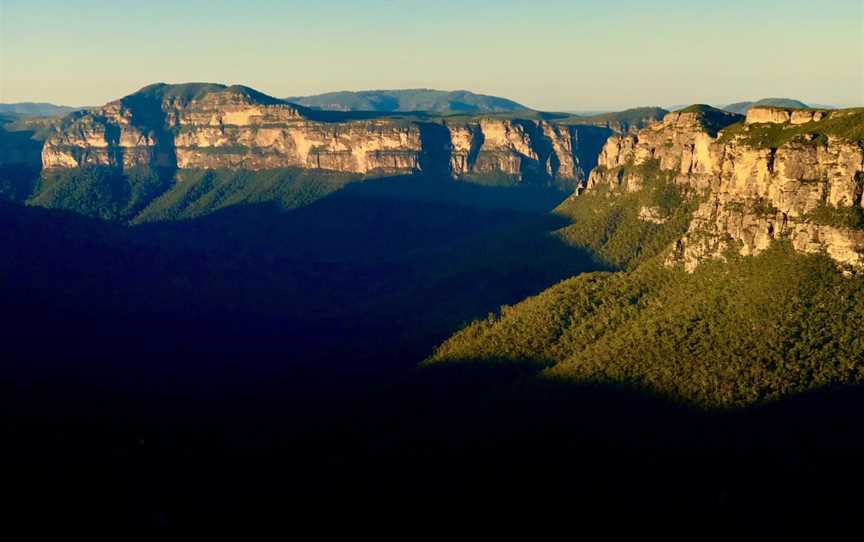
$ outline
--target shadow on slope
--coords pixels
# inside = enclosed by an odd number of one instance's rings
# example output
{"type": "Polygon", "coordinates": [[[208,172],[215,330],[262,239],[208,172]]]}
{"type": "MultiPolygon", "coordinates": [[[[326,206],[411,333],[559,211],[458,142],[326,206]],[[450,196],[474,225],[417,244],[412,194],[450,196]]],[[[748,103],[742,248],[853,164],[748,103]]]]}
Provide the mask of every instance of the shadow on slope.
{"type": "Polygon", "coordinates": [[[354,507],[360,498],[397,503],[410,498],[445,498],[451,506],[466,502],[507,506],[517,502],[524,514],[537,505],[565,504],[588,516],[649,515],[676,528],[713,526],[711,534],[785,537],[799,532],[818,517],[821,533],[852,525],[860,478],[858,466],[862,437],[857,421],[864,410],[862,389],[847,389],[805,396],[768,407],[722,415],[696,412],[637,394],[605,387],[535,388],[515,385],[512,370],[422,372],[396,386],[356,399],[329,398],[299,402],[289,397],[266,392],[277,383],[263,383],[264,393],[222,394],[205,397],[164,396],[145,402],[87,396],[92,414],[21,418],[3,427],[7,464],[15,466],[6,482],[22,503],[82,523],[92,516],[80,513],[99,509],[105,524],[168,528],[283,519],[286,505],[302,498],[311,508],[335,498],[354,507]],[[121,408],[105,412],[105,404],[121,408]]]}
{"type": "MultiPolygon", "coordinates": [[[[545,214],[563,195],[527,189],[497,189],[413,177],[355,183],[308,206],[288,212],[267,204],[234,206],[194,220],[148,224],[131,229],[52,210],[3,206],[4,305],[18,316],[6,329],[12,346],[8,363],[26,372],[41,367],[61,367],[104,380],[109,389],[113,379],[133,385],[137,379],[180,389],[199,381],[203,370],[214,385],[251,385],[262,375],[309,373],[325,388],[348,373],[371,379],[393,369],[411,367],[463,323],[548,286],[568,275],[595,268],[588,255],[565,246],[547,233],[561,225],[562,220],[545,214]]],[[[291,383],[289,390],[316,395],[317,387],[291,383]]]]}
{"type": "Polygon", "coordinates": [[[234,208],[192,221],[127,228],[60,212],[4,205],[0,209],[0,271],[4,312],[15,315],[2,328],[5,353],[0,381],[6,485],[20,506],[77,524],[92,522],[95,509],[102,523],[142,527],[216,525],[227,521],[283,517],[288,499],[439,497],[453,499],[565,501],[587,514],[604,511],[672,514],[733,531],[775,518],[764,535],[794,533],[814,512],[813,495],[832,508],[825,529],[847,520],[847,495],[856,490],[860,416],[864,403],[859,388],[812,394],[765,407],[726,414],[701,413],[629,391],[598,386],[538,387],[531,378],[537,367],[409,369],[442,337],[498,305],[518,300],[580,270],[596,268],[588,256],[547,234],[561,225],[560,218],[496,208],[466,210],[457,204],[498,190],[468,186],[438,193],[433,185],[411,188],[395,183],[359,184],[292,213],[259,206],[234,208]],[[393,250],[352,250],[340,261],[333,260],[345,246],[373,234],[389,239],[393,250]],[[281,233],[252,244],[260,229],[235,230],[254,216],[277,231],[300,231],[280,246],[281,233]]]}
{"type": "Polygon", "coordinates": [[[230,206],[191,220],[147,222],[137,228],[146,237],[151,237],[161,244],[183,243],[206,249],[293,255],[296,259],[337,260],[397,259],[407,252],[415,252],[449,244],[505,223],[541,217],[552,226],[566,223],[562,220],[544,216],[568,195],[556,190],[533,187],[489,187],[443,178],[430,178],[417,175],[357,181],[348,183],[294,209],[286,209],[276,202],[244,203],[230,206]]]}
{"type": "Polygon", "coordinates": [[[0,199],[16,201],[22,201],[29,196],[36,184],[41,170],[41,157],[42,143],[35,127],[21,126],[15,123],[16,118],[0,116],[0,199]]]}

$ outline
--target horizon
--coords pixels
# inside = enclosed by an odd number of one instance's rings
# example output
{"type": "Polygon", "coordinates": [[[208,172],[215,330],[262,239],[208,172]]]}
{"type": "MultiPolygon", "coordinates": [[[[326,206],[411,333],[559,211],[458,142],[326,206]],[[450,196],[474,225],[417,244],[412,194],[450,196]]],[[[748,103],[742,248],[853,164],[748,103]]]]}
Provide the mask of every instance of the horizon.
{"type": "MultiPolygon", "coordinates": [[[[798,100],[795,96],[763,96],[722,101],[711,103],[697,100],[675,104],[658,104],[634,103],[623,107],[615,108],[583,109],[576,108],[562,109],[542,109],[534,108],[529,105],[513,100],[533,110],[552,113],[600,113],[645,108],[657,107],[671,111],[693,105],[708,105],[719,108],[745,102],[754,102],[767,99],[787,99],[798,100]]],[[[313,95],[279,96],[251,86],[236,82],[226,83],[207,81],[194,81],[170,82],[158,81],[143,86],[101,103],[73,104],[31,100],[24,100],[13,102],[0,100],[0,105],[17,105],[24,104],[47,105],[64,107],[85,108],[99,107],[105,104],[135,93],[149,86],[163,84],[171,86],[177,86],[187,84],[209,84],[229,86],[246,86],[269,96],[290,102],[290,98],[305,98],[313,95]]],[[[446,89],[421,87],[411,88],[375,88],[351,90],[345,89],[321,92],[317,95],[348,93],[421,91],[450,92],[467,92],[485,96],[510,99],[508,96],[475,92],[471,89],[463,88],[446,89]]],[[[847,104],[827,103],[823,101],[813,101],[799,100],[813,108],[824,106],[834,107],[839,109],[864,107],[864,101],[860,104],[847,104]]]]}
{"type": "Polygon", "coordinates": [[[667,0],[646,5],[630,0],[614,7],[583,1],[543,0],[528,6],[512,1],[477,0],[453,14],[457,3],[447,0],[432,6],[413,0],[379,0],[359,6],[341,0],[319,6],[258,0],[243,5],[195,0],[173,7],[170,19],[163,16],[166,2],[154,1],[145,5],[89,0],[74,6],[51,0],[4,0],[0,5],[0,103],[40,102],[79,107],[102,105],[156,81],[170,82],[205,81],[246,85],[276,97],[298,97],[332,92],[407,89],[466,90],[480,94],[503,97],[540,111],[613,111],[648,105],[663,106],[698,103],[720,105],[769,97],[786,97],[812,104],[851,107],[864,105],[864,7],[855,0],[834,0],[829,9],[814,11],[808,2],[788,1],[779,12],[773,2],[731,2],[719,5],[667,0]]]}

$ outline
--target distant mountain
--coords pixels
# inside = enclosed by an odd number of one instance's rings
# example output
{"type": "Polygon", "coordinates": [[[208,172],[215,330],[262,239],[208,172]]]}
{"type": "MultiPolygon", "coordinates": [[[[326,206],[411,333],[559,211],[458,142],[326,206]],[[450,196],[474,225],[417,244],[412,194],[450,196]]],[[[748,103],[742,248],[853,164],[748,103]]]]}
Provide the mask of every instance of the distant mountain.
{"type": "Polygon", "coordinates": [[[345,111],[371,111],[394,112],[423,111],[442,113],[489,113],[523,111],[531,111],[528,107],[504,98],[473,93],[468,91],[444,91],[428,89],[408,89],[404,90],[379,90],[352,92],[348,91],[334,92],[305,97],[289,97],[286,101],[310,107],[328,110],[345,111]]]}
{"type": "Polygon", "coordinates": [[[659,107],[641,107],[615,112],[609,112],[587,116],[578,116],[562,121],[567,124],[578,124],[591,125],[608,128],[619,133],[640,129],[654,122],[661,120],[669,111],[659,107]]]}
{"type": "Polygon", "coordinates": [[[798,100],[785,98],[766,98],[756,101],[747,101],[734,103],[719,107],[726,111],[739,114],[745,114],[751,107],[758,106],[771,106],[789,108],[809,108],[810,106],[798,100]]]}
{"type": "Polygon", "coordinates": [[[176,84],[169,84],[161,82],[148,85],[121,99],[127,101],[153,100],[158,101],[173,99],[182,102],[188,102],[200,99],[211,93],[225,93],[258,104],[272,105],[282,103],[279,99],[272,97],[257,90],[243,85],[227,85],[216,83],[197,82],[176,84]]]}
{"type": "MultiPolygon", "coordinates": [[[[422,113],[352,112],[320,110],[280,100],[245,86],[210,83],[165,84],[157,82],[99,108],[69,114],[44,142],[40,161],[46,172],[33,202],[49,207],[60,207],[107,219],[124,221],[155,216],[189,217],[214,211],[223,203],[234,200],[228,194],[256,199],[265,187],[288,186],[279,175],[262,178],[208,175],[191,183],[171,181],[182,170],[236,170],[309,172],[319,178],[337,172],[343,182],[365,176],[377,177],[422,173],[448,180],[458,178],[481,184],[513,186],[526,183],[572,190],[585,174],[608,134],[551,123],[547,118],[567,118],[567,114],[548,114],[534,111],[483,113],[483,124],[471,113],[442,115],[422,113]],[[212,139],[214,120],[225,129],[217,140],[212,139]],[[275,138],[265,142],[258,136],[261,129],[269,129],[275,138]],[[112,171],[96,172],[88,166],[111,166],[112,171]],[[174,119],[183,119],[182,130],[174,130],[174,119]],[[135,169],[156,169],[148,172],[139,177],[135,169]],[[494,137],[496,133],[510,133],[507,138],[494,137]],[[153,202],[154,212],[142,213],[153,202]],[[106,196],[105,201],[91,196],[96,193],[106,196]],[[198,186],[188,194],[183,188],[198,186]],[[80,175],[73,169],[87,169],[80,175]],[[580,145],[570,143],[578,137],[580,145]]],[[[304,187],[304,193],[317,190],[317,181],[304,187]]]]}
{"type": "Polygon", "coordinates": [[[48,103],[42,103],[22,102],[20,103],[0,103],[0,114],[6,114],[26,117],[41,116],[62,116],[75,111],[82,109],[81,107],[60,106],[48,103]]]}

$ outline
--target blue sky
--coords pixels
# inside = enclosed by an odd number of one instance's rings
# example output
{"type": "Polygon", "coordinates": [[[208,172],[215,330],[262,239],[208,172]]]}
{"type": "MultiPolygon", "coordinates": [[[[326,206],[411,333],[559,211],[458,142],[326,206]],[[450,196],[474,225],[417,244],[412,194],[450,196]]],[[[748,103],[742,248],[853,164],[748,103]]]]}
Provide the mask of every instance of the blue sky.
{"type": "Polygon", "coordinates": [[[658,1],[508,0],[343,0],[317,1],[233,0],[135,0],[0,0],[0,102],[43,101],[74,105],[100,104],[153,82],[203,81],[245,84],[279,97],[339,90],[422,87],[469,90],[504,96],[540,109],[613,109],[641,105],[667,105],[699,102],[720,103],[771,96],[786,96],[819,103],[864,106],[864,0],[773,0],[658,1]]]}

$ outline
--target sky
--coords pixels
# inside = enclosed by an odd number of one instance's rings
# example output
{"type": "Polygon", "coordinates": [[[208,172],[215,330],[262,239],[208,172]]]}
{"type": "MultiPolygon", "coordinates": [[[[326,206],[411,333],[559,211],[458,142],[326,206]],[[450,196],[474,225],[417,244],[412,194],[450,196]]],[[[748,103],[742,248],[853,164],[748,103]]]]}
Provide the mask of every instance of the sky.
{"type": "Polygon", "coordinates": [[[130,93],[150,83],[200,81],[247,85],[280,98],[331,91],[395,88],[463,89],[506,97],[542,110],[609,110],[644,105],[719,104],[765,97],[793,97],[809,103],[864,106],[864,0],[711,0],[604,0],[424,0],[176,0],[0,0],[0,102],[36,101],[78,106],[98,105],[130,93]]]}

